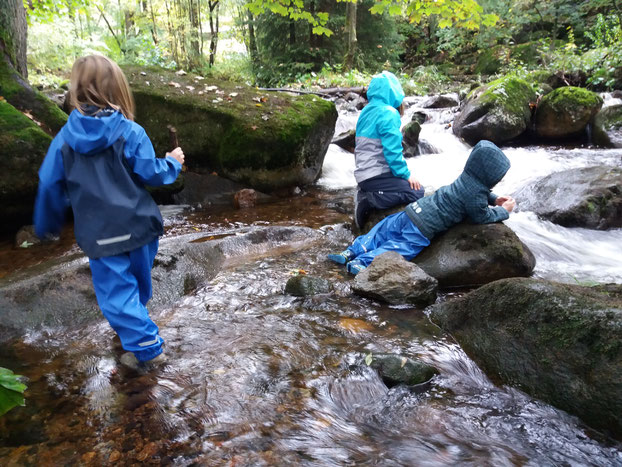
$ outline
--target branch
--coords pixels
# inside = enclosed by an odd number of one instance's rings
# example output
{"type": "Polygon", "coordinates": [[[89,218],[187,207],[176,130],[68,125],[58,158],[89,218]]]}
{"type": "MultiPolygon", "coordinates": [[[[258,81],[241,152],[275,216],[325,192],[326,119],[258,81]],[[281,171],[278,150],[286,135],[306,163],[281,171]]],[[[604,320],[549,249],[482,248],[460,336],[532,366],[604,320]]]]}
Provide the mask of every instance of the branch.
{"type": "Polygon", "coordinates": [[[99,5],[96,5],[96,6],[105,22],[107,25],[109,30],[113,36],[118,45],[120,50],[123,52],[123,49],[119,40],[117,36],[112,28],[103,11],[102,10],[99,5]]]}

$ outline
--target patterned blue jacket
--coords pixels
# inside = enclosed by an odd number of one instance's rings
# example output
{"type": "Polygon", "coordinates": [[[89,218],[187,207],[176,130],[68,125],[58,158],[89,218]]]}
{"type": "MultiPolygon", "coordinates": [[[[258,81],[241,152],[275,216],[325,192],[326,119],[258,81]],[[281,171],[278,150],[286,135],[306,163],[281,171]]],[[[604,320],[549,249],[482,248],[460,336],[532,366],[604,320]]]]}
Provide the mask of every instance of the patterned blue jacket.
{"type": "Polygon", "coordinates": [[[452,184],[439,188],[433,195],[422,198],[406,207],[405,212],[425,237],[431,240],[434,236],[465,220],[478,224],[494,223],[507,219],[509,215],[508,211],[500,206],[494,206],[497,196],[491,190],[504,176],[510,168],[510,162],[503,152],[494,144],[488,141],[480,141],[473,149],[465,165],[463,172],[452,184]]]}

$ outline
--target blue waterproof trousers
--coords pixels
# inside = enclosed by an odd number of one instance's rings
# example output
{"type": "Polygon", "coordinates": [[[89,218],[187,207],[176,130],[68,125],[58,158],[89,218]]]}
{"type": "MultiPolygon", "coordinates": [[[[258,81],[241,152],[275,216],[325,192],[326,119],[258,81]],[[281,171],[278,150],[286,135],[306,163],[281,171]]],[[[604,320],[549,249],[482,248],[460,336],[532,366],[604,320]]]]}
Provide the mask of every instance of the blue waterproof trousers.
{"type": "Polygon", "coordinates": [[[430,241],[425,237],[413,223],[404,211],[403,211],[387,217],[374,226],[367,234],[357,237],[348,249],[354,256],[353,264],[360,264],[364,267],[369,266],[375,257],[387,251],[394,251],[402,255],[406,260],[410,260],[420,253],[422,249],[429,245],[430,241]]]}
{"type": "Polygon", "coordinates": [[[151,360],[161,353],[163,341],[158,332],[158,327],[151,319],[145,305],[152,296],[151,271],[158,246],[158,237],[148,244],[126,253],[94,259],[89,259],[93,283],[98,303],[103,314],[120,338],[122,345],[125,350],[133,352],[139,361],[151,360]]]}

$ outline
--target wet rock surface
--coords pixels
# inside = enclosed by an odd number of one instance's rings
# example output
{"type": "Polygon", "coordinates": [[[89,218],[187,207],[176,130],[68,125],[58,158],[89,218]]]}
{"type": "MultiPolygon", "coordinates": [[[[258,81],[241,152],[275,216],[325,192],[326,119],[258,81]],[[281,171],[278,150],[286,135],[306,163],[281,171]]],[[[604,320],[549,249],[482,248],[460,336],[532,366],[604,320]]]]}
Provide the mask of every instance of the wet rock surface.
{"type": "Polygon", "coordinates": [[[584,132],[587,126],[601,108],[603,101],[597,94],[585,89],[567,86],[555,90],[545,95],[538,105],[535,118],[536,132],[538,136],[550,139],[561,139],[579,135],[584,132]]]}
{"type": "Polygon", "coordinates": [[[461,298],[433,306],[430,316],[432,320],[454,336],[465,350],[493,378],[518,387],[532,395],[580,417],[593,427],[610,430],[619,435],[622,430],[622,285],[605,285],[594,287],[575,286],[540,280],[516,278],[497,281],[482,287],[461,298]]]}
{"type": "Polygon", "coordinates": [[[622,227],[622,171],[619,167],[601,166],[590,167],[566,170],[549,175],[522,188],[514,195],[520,210],[529,210],[550,221],[567,227],[582,227],[603,230],[613,228],[622,227]]]}
{"type": "Polygon", "coordinates": [[[594,119],[593,140],[596,145],[607,148],[622,148],[622,105],[614,105],[600,110],[596,115],[594,119]]]}
{"type": "Polygon", "coordinates": [[[519,136],[529,127],[531,119],[530,103],[535,102],[536,96],[531,86],[524,81],[513,77],[506,77],[492,82],[471,92],[460,111],[456,116],[452,128],[455,135],[465,139],[470,144],[474,144],[481,140],[488,140],[498,144],[511,140],[519,136]]]}
{"type": "Polygon", "coordinates": [[[335,144],[345,150],[350,152],[354,152],[355,146],[356,134],[356,130],[348,130],[350,131],[343,132],[333,138],[331,142],[333,144],[335,144]]]}
{"type": "Polygon", "coordinates": [[[410,157],[414,156],[418,154],[418,147],[419,137],[421,130],[421,125],[417,120],[409,122],[402,130],[404,153],[404,157],[410,157]]]}
{"type": "Polygon", "coordinates": [[[388,387],[392,387],[401,384],[412,386],[426,383],[439,373],[435,367],[417,360],[401,355],[381,353],[372,353],[369,366],[377,370],[384,382],[388,387]]]}
{"type": "Polygon", "coordinates": [[[436,301],[438,281],[428,275],[418,266],[405,260],[399,253],[389,251],[377,256],[367,268],[356,275],[352,289],[356,293],[363,296],[381,300],[393,304],[414,304],[420,306],[426,306],[436,301]]]}
{"type": "Polygon", "coordinates": [[[285,293],[293,296],[304,297],[313,295],[330,293],[333,289],[332,284],[326,279],[319,277],[314,277],[303,274],[299,274],[290,278],[287,282],[285,288],[285,293]]]}
{"type": "Polygon", "coordinates": [[[456,94],[442,94],[440,95],[432,96],[424,101],[422,105],[423,108],[435,109],[442,108],[448,108],[457,106],[460,102],[459,96],[456,94]]]}
{"type": "Polygon", "coordinates": [[[535,267],[535,258],[526,245],[522,243],[513,231],[503,223],[481,225],[459,224],[431,241],[431,245],[425,248],[413,261],[431,276],[437,279],[441,287],[453,287],[481,285],[503,278],[514,277],[528,277],[535,267]]]}

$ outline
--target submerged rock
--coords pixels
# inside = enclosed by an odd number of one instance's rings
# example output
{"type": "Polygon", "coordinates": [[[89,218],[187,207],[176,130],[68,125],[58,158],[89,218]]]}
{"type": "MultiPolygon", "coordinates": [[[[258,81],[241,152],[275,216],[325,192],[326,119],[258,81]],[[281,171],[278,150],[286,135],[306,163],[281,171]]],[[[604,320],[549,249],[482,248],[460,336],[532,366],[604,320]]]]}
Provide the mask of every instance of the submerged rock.
{"type": "Polygon", "coordinates": [[[537,135],[544,138],[553,139],[558,139],[576,136],[581,134],[592,120],[601,107],[603,102],[601,97],[597,94],[588,90],[576,87],[568,86],[556,89],[543,97],[537,108],[535,122],[537,135]]]}
{"type": "Polygon", "coordinates": [[[428,275],[418,266],[405,260],[399,253],[389,251],[376,257],[369,266],[355,277],[351,290],[360,295],[376,299],[392,304],[412,304],[420,306],[426,306],[436,301],[438,283],[436,279],[428,275]]]}
{"type": "Polygon", "coordinates": [[[31,223],[34,204],[38,183],[38,171],[52,140],[38,125],[6,101],[0,100],[0,193],[2,200],[0,204],[0,232],[5,232],[15,231],[22,225],[31,223]]]}
{"type": "Polygon", "coordinates": [[[403,356],[394,354],[372,353],[369,366],[377,370],[383,381],[389,388],[401,384],[412,386],[424,383],[430,381],[435,375],[439,374],[438,370],[434,367],[425,363],[403,356]]]}
{"type": "Polygon", "coordinates": [[[513,77],[504,77],[472,91],[467,98],[466,103],[454,120],[453,127],[454,134],[465,139],[469,144],[474,144],[481,140],[489,140],[498,144],[511,140],[519,136],[529,127],[531,119],[530,103],[535,102],[536,96],[531,86],[524,81],[513,77]]]}
{"type": "Polygon", "coordinates": [[[417,264],[428,274],[438,280],[440,286],[445,287],[468,286],[485,284],[502,278],[515,277],[528,277],[535,267],[535,257],[525,244],[523,244],[513,231],[503,223],[481,225],[460,224],[453,227],[443,234],[433,239],[430,246],[426,247],[413,261],[417,264]]]}
{"type": "Polygon", "coordinates": [[[333,138],[331,142],[333,144],[335,144],[345,150],[353,153],[355,149],[356,132],[353,128],[353,130],[349,130],[341,133],[333,138]]]}
{"type": "Polygon", "coordinates": [[[189,171],[215,171],[222,176],[262,191],[273,191],[277,189],[310,184],[318,178],[327,149],[333,135],[337,114],[334,104],[313,95],[298,96],[285,93],[267,93],[255,88],[226,81],[208,82],[192,75],[179,76],[165,69],[146,69],[127,66],[124,70],[132,87],[137,109],[136,121],[144,127],[153,142],[157,154],[164,154],[169,148],[168,125],[173,125],[186,155],[186,163],[189,171]]]}
{"type": "Polygon", "coordinates": [[[332,284],[327,279],[300,274],[290,278],[287,282],[285,288],[285,293],[290,295],[302,297],[313,295],[330,293],[333,289],[332,284]]]}
{"type": "Polygon", "coordinates": [[[581,227],[603,230],[611,228],[622,227],[622,169],[618,167],[600,166],[564,170],[551,174],[522,188],[514,195],[521,210],[533,211],[540,216],[557,224],[569,227],[581,227]]]}
{"type": "Polygon", "coordinates": [[[464,349],[491,377],[504,383],[517,386],[531,395],[578,416],[594,428],[611,430],[616,436],[622,433],[622,285],[587,287],[568,285],[533,279],[505,279],[486,285],[461,298],[435,305],[430,316],[433,321],[452,334],[464,349]]]}
{"type": "Polygon", "coordinates": [[[594,118],[593,137],[593,141],[596,145],[607,148],[622,148],[622,104],[607,107],[599,111],[594,118]]]}

